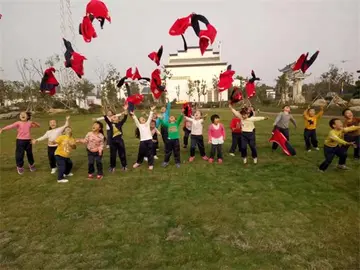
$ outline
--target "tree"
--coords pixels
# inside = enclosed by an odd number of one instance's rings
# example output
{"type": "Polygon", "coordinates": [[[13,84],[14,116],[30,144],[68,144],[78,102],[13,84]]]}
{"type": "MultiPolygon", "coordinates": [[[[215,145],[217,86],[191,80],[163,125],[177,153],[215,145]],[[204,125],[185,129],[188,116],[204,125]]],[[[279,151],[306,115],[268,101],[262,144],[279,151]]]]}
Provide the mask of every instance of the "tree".
{"type": "Polygon", "coordinates": [[[201,83],[201,87],[200,85],[201,91],[201,95],[205,96],[204,97],[204,102],[205,102],[207,94],[208,94],[207,85],[205,80],[202,80],[201,83]]]}
{"type": "Polygon", "coordinates": [[[195,80],[194,82],[194,86],[197,93],[198,99],[198,103],[200,103],[201,92],[200,81],[201,80],[195,80]]]}
{"type": "Polygon", "coordinates": [[[288,92],[289,84],[287,79],[287,75],[284,73],[276,79],[276,84],[275,89],[276,93],[280,95],[280,99],[282,104],[284,104],[288,102],[289,101],[288,92]]]}
{"type": "Polygon", "coordinates": [[[105,77],[101,83],[101,88],[103,101],[107,107],[108,106],[114,109],[119,103],[118,92],[117,83],[120,79],[120,74],[116,69],[115,67],[110,64],[109,64],[107,68],[107,72],[105,77]]]}
{"type": "Polygon", "coordinates": [[[215,75],[214,75],[212,79],[212,88],[214,92],[214,102],[218,102],[219,100],[219,94],[220,94],[218,90],[218,85],[219,77],[215,75]]]}
{"type": "MultiPolygon", "coordinates": [[[[162,80],[162,84],[166,89],[167,84],[167,80],[171,79],[173,75],[171,71],[172,70],[166,69],[163,65],[162,70],[161,78],[162,80]]],[[[162,96],[161,94],[160,100],[162,104],[165,104],[166,102],[166,96],[164,93],[162,96]]]]}
{"type": "Polygon", "coordinates": [[[84,101],[84,105],[86,102],[86,97],[92,92],[95,87],[96,86],[89,81],[90,80],[85,79],[82,81],[78,82],[75,86],[75,92],[77,93],[77,97],[81,100],[84,101]]]}
{"type": "Polygon", "coordinates": [[[191,101],[191,97],[192,97],[195,90],[195,86],[193,81],[189,79],[188,82],[188,91],[186,93],[189,99],[189,101],[191,101]]]}
{"type": "Polygon", "coordinates": [[[178,85],[174,88],[176,89],[177,101],[181,100],[180,99],[180,85],[178,85]]]}

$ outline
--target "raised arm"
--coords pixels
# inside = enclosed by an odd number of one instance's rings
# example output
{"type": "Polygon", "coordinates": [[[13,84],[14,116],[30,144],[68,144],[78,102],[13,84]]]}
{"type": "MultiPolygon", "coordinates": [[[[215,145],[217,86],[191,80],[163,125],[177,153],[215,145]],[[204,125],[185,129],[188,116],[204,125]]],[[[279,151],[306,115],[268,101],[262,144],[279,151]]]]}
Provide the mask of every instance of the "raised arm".
{"type": "MultiPolygon", "coordinates": [[[[94,118],[95,121],[100,121],[105,120],[106,117],[107,119],[107,116],[102,116],[104,117],[94,118]]],[[[121,113],[116,114],[117,118],[118,117],[122,116],[125,112],[121,113]]]]}
{"type": "Polygon", "coordinates": [[[156,123],[155,124],[156,128],[160,128],[159,127],[161,123],[160,119],[161,120],[158,116],[157,119],[155,121],[156,123]]]}
{"type": "Polygon", "coordinates": [[[185,120],[189,122],[193,122],[194,119],[192,118],[188,118],[190,117],[185,116],[185,120]]]}
{"type": "Polygon", "coordinates": [[[139,121],[137,117],[133,112],[131,115],[137,127],[141,126],[140,125],[139,121]]]}
{"type": "Polygon", "coordinates": [[[149,116],[146,123],[147,124],[149,125],[152,120],[154,112],[153,111],[152,109],[149,114],[149,116]]]}
{"type": "Polygon", "coordinates": [[[171,102],[167,102],[166,108],[166,112],[165,110],[164,116],[163,116],[165,121],[168,121],[170,115],[171,107],[171,102]]]}
{"type": "Polygon", "coordinates": [[[321,118],[323,115],[324,111],[323,107],[321,107],[319,112],[320,113],[316,114],[316,118],[321,118]]]}
{"type": "Polygon", "coordinates": [[[263,121],[261,120],[266,120],[269,118],[265,117],[261,117],[259,116],[257,117],[254,116],[247,119],[247,120],[252,122],[263,121]]]}
{"type": "Polygon", "coordinates": [[[104,115],[103,119],[104,119],[106,123],[110,128],[112,125],[112,123],[106,115],[104,115]]]}
{"type": "Polygon", "coordinates": [[[238,118],[242,119],[241,114],[237,111],[230,105],[229,106],[229,107],[233,114],[238,118]]]}
{"type": "Polygon", "coordinates": [[[37,139],[33,140],[33,144],[34,143],[45,140],[49,138],[49,133],[48,130],[45,134],[37,139]]]}
{"type": "Polygon", "coordinates": [[[180,126],[181,123],[184,117],[184,116],[182,113],[178,118],[176,122],[177,126],[180,126]]]}
{"type": "Polygon", "coordinates": [[[290,116],[290,120],[296,129],[297,126],[296,121],[292,115],[290,116]]]}
{"type": "Polygon", "coordinates": [[[309,117],[308,112],[309,108],[308,108],[303,112],[303,116],[305,120],[308,120],[309,117]]]}
{"type": "Polygon", "coordinates": [[[127,121],[128,114],[126,110],[126,113],[125,113],[123,118],[122,119],[119,123],[121,126],[127,121]]]}

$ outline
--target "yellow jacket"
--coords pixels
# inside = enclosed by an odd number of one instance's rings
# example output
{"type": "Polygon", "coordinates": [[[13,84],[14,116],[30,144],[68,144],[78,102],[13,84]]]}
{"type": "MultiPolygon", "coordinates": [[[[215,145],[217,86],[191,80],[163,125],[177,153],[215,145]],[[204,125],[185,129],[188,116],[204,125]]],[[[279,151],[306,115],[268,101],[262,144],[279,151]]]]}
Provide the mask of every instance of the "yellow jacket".
{"type": "Polygon", "coordinates": [[[322,118],[323,113],[323,109],[321,109],[321,111],[317,114],[311,117],[308,113],[308,110],[305,110],[303,115],[304,117],[305,129],[312,130],[316,129],[317,125],[317,121],[321,116],[322,118]]]}
{"type": "Polygon", "coordinates": [[[54,154],[65,158],[69,158],[71,150],[76,148],[75,141],[75,139],[66,135],[60,135],[55,141],[58,146],[54,154]],[[70,145],[71,144],[73,145],[70,145]]]}
{"type": "Polygon", "coordinates": [[[344,134],[350,132],[360,129],[360,126],[354,126],[350,127],[344,128],[341,130],[334,130],[334,129],[330,131],[326,139],[325,140],[325,145],[329,147],[335,147],[339,145],[345,145],[349,143],[342,138],[344,138],[344,134]]]}

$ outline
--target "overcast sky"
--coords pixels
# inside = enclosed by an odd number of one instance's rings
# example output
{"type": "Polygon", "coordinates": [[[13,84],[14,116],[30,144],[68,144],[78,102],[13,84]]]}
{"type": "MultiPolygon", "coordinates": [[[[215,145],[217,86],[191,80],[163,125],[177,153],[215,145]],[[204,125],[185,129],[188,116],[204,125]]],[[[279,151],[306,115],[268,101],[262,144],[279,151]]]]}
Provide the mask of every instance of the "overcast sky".
{"type": "MultiPolygon", "coordinates": [[[[167,63],[168,54],[182,48],[182,38],[169,36],[168,30],[176,19],[194,12],[205,15],[218,30],[217,41],[222,41],[222,60],[228,62],[238,74],[248,76],[252,68],[265,83],[272,85],[279,74],[278,69],[295,60],[302,53],[320,51],[318,59],[309,71],[312,75],[309,80],[313,81],[323,72],[327,70],[330,63],[336,64],[348,71],[353,72],[360,68],[360,0],[221,0],[215,1],[197,0],[105,0],[112,17],[112,24],[106,23],[102,31],[96,22],[98,37],[87,45],[76,31],[85,11],[87,0],[72,0],[72,16],[75,26],[76,36],[75,49],[89,59],[85,63],[85,77],[95,82],[98,81],[95,70],[99,63],[112,63],[123,75],[129,66],[138,66],[141,74],[147,77],[156,65],[147,58],[148,53],[158,49],[160,45],[164,46],[163,64],[167,63]],[[339,62],[343,60],[350,60],[343,64],[339,62]]],[[[6,79],[14,80],[20,79],[16,66],[16,60],[23,57],[44,59],[54,53],[63,54],[62,34],[60,30],[60,0],[0,0],[0,12],[3,16],[0,22],[0,67],[4,70],[1,75],[6,79]]],[[[197,45],[197,41],[191,29],[186,35],[189,45],[197,45]]]]}

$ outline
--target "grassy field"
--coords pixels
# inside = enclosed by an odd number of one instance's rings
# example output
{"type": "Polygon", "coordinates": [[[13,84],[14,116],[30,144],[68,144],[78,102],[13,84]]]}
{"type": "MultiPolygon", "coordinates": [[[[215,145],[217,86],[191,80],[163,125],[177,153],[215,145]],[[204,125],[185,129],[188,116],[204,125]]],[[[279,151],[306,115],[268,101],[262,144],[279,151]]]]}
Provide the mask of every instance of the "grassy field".
{"type": "MultiPolygon", "coordinates": [[[[325,174],[317,173],[317,167],[324,157],[322,152],[305,152],[302,138],[303,126],[301,118],[297,117],[299,126],[298,130],[291,129],[291,140],[298,153],[296,157],[287,157],[280,151],[272,153],[268,142],[274,117],[271,113],[269,120],[257,123],[256,130],[260,164],[243,166],[239,154],[235,157],[225,156],[223,165],[209,164],[197,158],[193,164],[187,164],[188,152],[183,149],[181,155],[183,163],[180,169],[176,169],[172,159],[171,166],[165,169],[160,167],[163,156],[163,144],[153,172],[149,172],[146,165],[136,170],[106,174],[102,181],[87,181],[87,160],[85,146],[80,146],[73,153],[74,175],[67,184],[57,184],[56,176],[50,175],[47,160],[46,143],[39,143],[34,148],[37,171],[31,174],[28,169],[22,177],[16,173],[14,157],[15,131],[6,131],[1,136],[1,186],[0,269],[7,269],[340,269],[359,269],[359,164],[349,157],[348,164],[352,171],[338,171],[333,163],[325,174]]],[[[138,145],[138,140],[133,137],[135,124],[129,119],[124,129],[129,169],[136,160],[138,145]]],[[[84,136],[91,128],[93,115],[80,115],[71,117],[71,124],[76,138],[84,136]]],[[[328,131],[328,119],[322,119],[318,131],[321,146],[328,131]]],[[[42,135],[47,129],[48,117],[36,118],[43,126],[33,131],[33,138],[42,135]]],[[[228,130],[231,114],[224,110],[215,110],[221,117],[228,130]]],[[[109,163],[109,154],[107,150],[104,159],[106,171],[109,163]]],[[[230,140],[229,135],[223,150],[228,151],[230,140]]],[[[63,124],[65,116],[54,116],[63,124]]],[[[0,127],[11,122],[0,121],[0,127]]]]}

